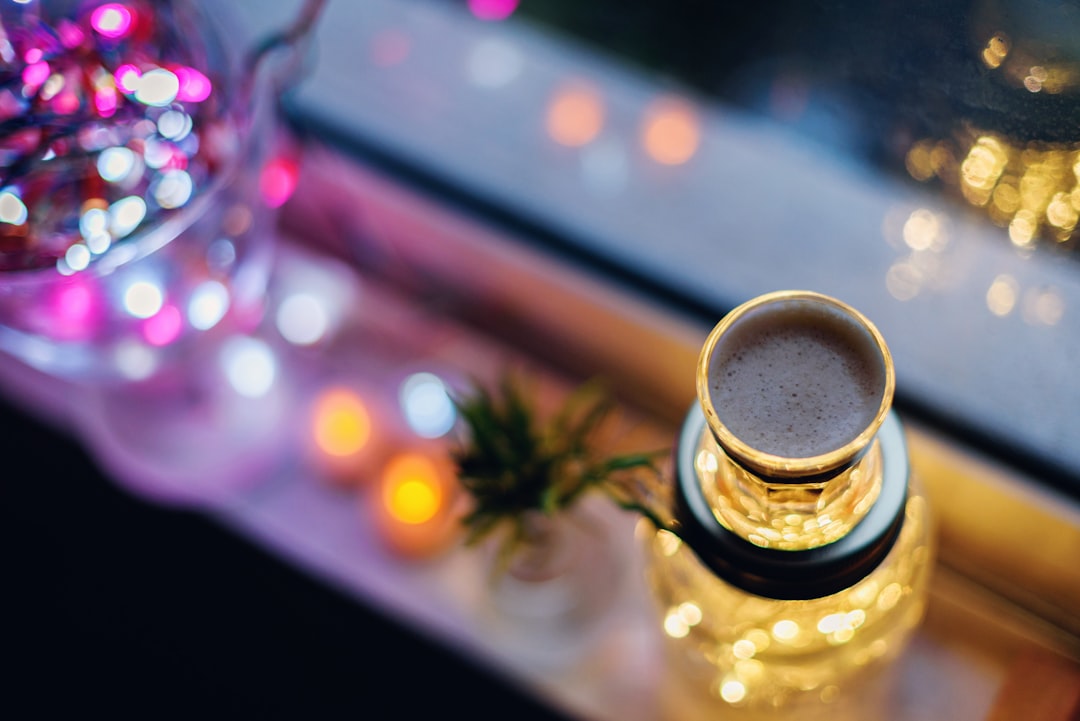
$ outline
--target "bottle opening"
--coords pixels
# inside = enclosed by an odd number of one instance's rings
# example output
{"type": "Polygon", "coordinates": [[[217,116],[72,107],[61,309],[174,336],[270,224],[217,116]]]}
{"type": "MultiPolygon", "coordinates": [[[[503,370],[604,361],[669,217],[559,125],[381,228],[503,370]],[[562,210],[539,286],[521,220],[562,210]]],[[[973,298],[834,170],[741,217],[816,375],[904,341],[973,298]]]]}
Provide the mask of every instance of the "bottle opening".
{"type": "Polygon", "coordinates": [[[710,426],[720,445],[744,464],[771,475],[794,476],[836,468],[856,459],[875,433],[891,405],[894,382],[891,356],[878,330],[858,312],[836,299],[810,292],[784,291],[759,297],[735,309],[714,328],[703,349],[698,374],[698,396],[710,426]]]}

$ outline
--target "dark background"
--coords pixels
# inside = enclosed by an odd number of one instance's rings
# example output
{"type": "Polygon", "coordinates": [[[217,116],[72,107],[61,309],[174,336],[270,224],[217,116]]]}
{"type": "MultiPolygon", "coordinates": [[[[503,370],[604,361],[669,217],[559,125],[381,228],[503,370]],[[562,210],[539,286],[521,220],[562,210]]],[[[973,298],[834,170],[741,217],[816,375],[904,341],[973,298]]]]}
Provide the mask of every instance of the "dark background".
{"type": "Polygon", "coordinates": [[[0,718],[71,718],[98,711],[110,718],[162,719],[174,717],[417,718],[429,715],[481,718],[562,719],[531,696],[378,613],[319,584],[196,512],[158,506],[134,497],[102,475],[78,445],[0,399],[0,448],[5,460],[0,482],[0,599],[0,666],[0,718]]]}

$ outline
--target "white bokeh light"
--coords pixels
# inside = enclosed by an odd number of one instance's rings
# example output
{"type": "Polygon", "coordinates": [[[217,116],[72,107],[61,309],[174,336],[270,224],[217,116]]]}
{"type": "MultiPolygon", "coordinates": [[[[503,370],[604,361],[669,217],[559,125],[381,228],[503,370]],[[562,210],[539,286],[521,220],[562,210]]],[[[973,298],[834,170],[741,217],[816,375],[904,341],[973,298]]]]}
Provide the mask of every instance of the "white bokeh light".
{"type": "Polygon", "coordinates": [[[109,227],[114,238],[121,238],[131,233],[142,222],[146,215],[146,203],[140,196],[128,196],[113,203],[109,209],[109,227]]]}
{"type": "Polygon", "coordinates": [[[67,249],[64,258],[68,267],[74,271],[81,271],[88,267],[91,257],[91,252],[84,244],[74,244],[67,249]]]}
{"type": "Polygon", "coordinates": [[[164,297],[161,287],[150,281],[142,280],[131,283],[124,292],[123,299],[123,307],[131,315],[138,318],[150,318],[160,311],[164,302],[164,297]]]}
{"type": "Polygon", "coordinates": [[[427,372],[420,372],[409,376],[401,385],[399,393],[399,401],[406,421],[411,429],[418,435],[425,438],[436,438],[444,435],[452,429],[457,415],[446,386],[438,376],[427,372]]]}
{"type": "Polygon", "coordinates": [[[25,205],[19,196],[8,190],[0,192],[0,221],[15,225],[20,225],[26,221],[28,217],[28,211],[25,205]]]}
{"type": "Polygon", "coordinates": [[[193,182],[191,176],[184,170],[175,169],[163,172],[153,187],[154,198],[163,209],[174,209],[183,206],[190,200],[193,192],[193,182]]]}
{"type": "Polygon", "coordinates": [[[134,94],[136,100],[146,105],[155,106],[165,106],[170,104],[176,97],[180,87],[178,77],[172,72],[163,68],[156,68],[144,74],[137,81],[134,94]]]}
{"type": "Polygon", "coordinates": [[[329,325],[329,317],[324,303],[314,295],[303,291],[288,296],[280,304],[275,319],[278,330],[285,339],[296,345],[310,345],[316,343],[326,335],[329,325]]]}
{"type": "Polygon", "coordinates": [[[188,319],[192,326],[199,330],[207,330],[213,327],[223,318],[229,307],[230,303],[229,293],[226,287],[218,281],[210,280],[202,283],[193,290],[187,311],[188,319]]]}
{"type": "Polygon", "coordinates": [[[136,161],[134,152],[126,147],[119,146],[108,148],[102,151],[97,160],[97,168],[101,177],[108,182],[117,183],[126,179],[135,167],[136,161]]]}
{"type": "Polygon", "coordinates": [[[277,372],[277,360],[271,348],[264,341],[244,336],[236,336],[228,340],[222,348],[221,357],[222,368],[229,383],[238,394],[251,398],[258,398],[266,395],[273,386],[277,372]]]}

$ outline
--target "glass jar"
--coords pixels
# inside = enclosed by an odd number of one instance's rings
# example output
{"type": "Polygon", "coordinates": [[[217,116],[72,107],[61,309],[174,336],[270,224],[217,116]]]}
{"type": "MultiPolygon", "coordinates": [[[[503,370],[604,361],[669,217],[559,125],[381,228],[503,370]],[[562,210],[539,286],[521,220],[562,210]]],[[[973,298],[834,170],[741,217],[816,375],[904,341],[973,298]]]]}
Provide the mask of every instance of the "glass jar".
{"type": "Polygon", "coordinates": [[[276,246],[276,214],[288,185],[276,110],[294,56],[322,2],[305,0],[303,22],[258,44],[245,37],[223,5],[192,0],[37,0],[0,5],[0,121],[0,380],[30,411],[50,417],[82,440],[114,479],[157,500],[184,502],[214,500],[261,477],[283,451],[285,393],[274,380],[278,364],[270,344],[258,337],[276,246]]]}
{"type": "Polygon", "coordinates": [[[678,704],[725,706],[752,714],[799,711],[798,718],[866,718],[885,686],[889,662],[899,655],[924,614],[933,547],[928,505],[918,479],[911,473],[901,423],[892,408],[894,377],[891,356],[878,330],[858,312],[833,298],[810,292],[784,291],[755,298],[726,316],[708,336],[698,368],[698,399],[686,417],[676,450],[671,523],[639,525],[648,581],[671,656],[678,704]],[[718,376],[735,375],[734,385],[747,382],[745,364],[754,380],[742,398],[720,393],[718,376]],[[829,405],[853,382],[860,386],[854,396],[863,407],[829,405]],[[774,355],[754,350],[778,341],[803,349],[774,355]],[[821,368],[799,368],[823,360],[848,368],[833,378],[821,368]],[[816,355],[800,345],[826,336],[827,353],[816,355]],[[754,435],[756,425],[773,425],[750,444],[740,438],[754,435]],[[801,454],[783,452],[804,442],[812,444],[801,454]],[[831,437],[844,424],[856,430],[831,437]]]}

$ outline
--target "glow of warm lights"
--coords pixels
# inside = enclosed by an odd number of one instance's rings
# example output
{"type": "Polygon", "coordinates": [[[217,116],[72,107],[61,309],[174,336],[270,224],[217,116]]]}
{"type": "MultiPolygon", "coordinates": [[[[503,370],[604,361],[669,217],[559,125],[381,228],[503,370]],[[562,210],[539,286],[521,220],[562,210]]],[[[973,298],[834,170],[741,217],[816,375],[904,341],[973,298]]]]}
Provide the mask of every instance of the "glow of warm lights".
{"type": "Polygon", "coordinates": [[[376,516],[382,539],[391,550],[398,554],[414,558],[429,557],[447,548],[462,530],[452,510],[455,496],[448,469],[433,456],[419,451],[402,451],[390,458],[384,466],[379,480],[376,516]]]}
{"type": "Polygon", "coordinates": [[[736,704],[742,701],[746,695],[746,688],[744,684],[736,679],[730,679],[722,682],[720,689],[720,695],[723,700],[732,704],[736,704]]]}
{"type": "Polygon", "coordinates": [[[605,118],[605,111],[601,95],[589,85],[573,84],[558,90],[549,105],[546,117],[547,132],[554,141],[567,147],[580,147],[586,145],[597,137],[603,126],[605,118]]]}
{"type": "Polygon", "coordinates": [[[313,405],[312,416],[312,438],[317,448],[322,452],[335,458],[354,457],[367,447],[372,435],[372,420],[366,405],[356,392],[344,387],[332,387],[320,392],[313,405]]]}
{"type": "Polygon", "coordinates": [[[1053,288],[1034,290],[1025,296],[1023,310],[1023,317],[1026,322],[1032,325],[1040,325],[1053,326],[1058,324],[1064,316],[1065,310],[1065,300],[1058,290],[1053,288]]]}
{"type": "Polygon", "coordinates": [[[133,22],[133,17],[130,9],[120,3],[107,3],[96,8],[91,15],[91,25],[95,31],[105,37],[116,39],[125,36],[131,29],[133,22]]]}
{"type": "Polygon", "coordinates": [[[509,18],[514,12],[518,5],[518,0],[468,0],[468,6],[471,13],[478,19],[488,21],[500,21],[509,18]]]}
{"type": "Polygon", "coordinates": [[[1061,243],[1073,240],[1080,218],[1080,186],[1076,166],[1080,159],[1080,148],[1036,143],[1021,145],[1010,143],[1005,137],[982,133],[950,140],[922,140],[911,146],[906,157],[906,167],[912,177],[922,182],[939,177],[947,187],[957,189],[970,204],[983,208],[994,223],[1007,229],[1010,240],[1017,248],[1030,249],[1041,239],[1061,243]],[[966,148],[966,152],[958,152],[958,148],[966,148]]]}
{"type": "Polygon", "coordinates": [[[1008,275],[999,275],[993,282],[987,292],[986,297],[987,308],[996,316],[1005,316],[1011,313],[1016,304],[1019,288],[1015,279],[1008,275]]]}
{"type": "Polygon", "coordinates": [[[679,165],[688,161],[697,151],[700,141],[701,131],[699,118],[689,105],[680,101],[665,99],[656,102],[647,111],[642,133],[642,143],[649,156],[659,163],[666,165],[679,165]]]}
{"type": "Polygon", "coordinates": [[[999,33],[990,38],[985,47],[981,55],[983,61],[988,68],[999,68],[1010,50],[1008,38],[999,33]]]}

